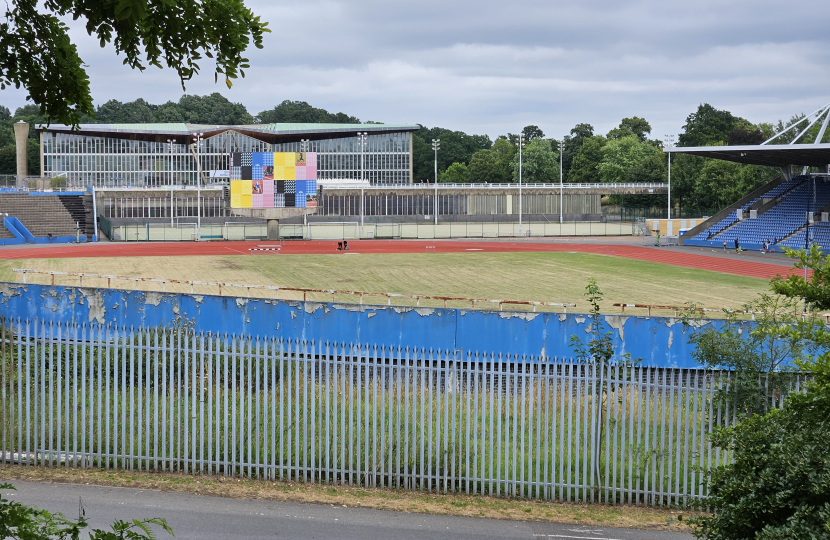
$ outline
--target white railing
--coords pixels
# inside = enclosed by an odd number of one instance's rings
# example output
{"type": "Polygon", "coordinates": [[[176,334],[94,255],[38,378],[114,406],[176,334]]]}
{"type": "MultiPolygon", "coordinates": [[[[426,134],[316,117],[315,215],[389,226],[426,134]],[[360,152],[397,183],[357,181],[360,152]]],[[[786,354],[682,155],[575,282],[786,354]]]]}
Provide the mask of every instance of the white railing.
{"type": "MultiPolygon", "coordinates": [[[[632,188],[637,189],[666,189],[669,185],[665,183],[565,183],[561,185],[557,183],[523,183],[522,188],[533,189],[541,188],[548,189],[558,189],[562,187],[566,189],[599,189],[603,188],[616,189],[632,188]]],[[[500,190],[509,189],[518,189],[518,183],[489,184],[481,183],[438,183],[438,190],[447,189],[471,188],[500,190]]],[[[364,185],[363,190],[396,189],[436,189],[436,184],[414,183],[412,184],[386,184],[364,185]]],[[[360,189],[362,186],[336,185],[323,185],[323,191],[336,190],[349,190],[360,189]]]]}

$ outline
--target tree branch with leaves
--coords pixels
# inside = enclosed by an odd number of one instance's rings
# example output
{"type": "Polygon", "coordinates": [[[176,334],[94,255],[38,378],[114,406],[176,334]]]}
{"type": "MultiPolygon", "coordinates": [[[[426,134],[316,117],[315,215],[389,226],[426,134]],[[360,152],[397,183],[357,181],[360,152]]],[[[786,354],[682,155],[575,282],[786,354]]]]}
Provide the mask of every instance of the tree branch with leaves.
{"type": "Polygon", "coordinates": [[[215,81],[221,74],[228,88],[250,66],[243,54],[250,44],[262,49],[263,34],[270,31],[266,24],[239,0],[50,0],[40,3],[36,0],[14,0],[6,9],[0,23],[0,90],[10,86],[27,88],[28,98],[40,107],[40,114],[49,122],[77,125],[84,115],[95,116],[86,67],[69,37],[68,27],[60,17],[72,16],[74,20],[85,19],[87,33],[97,38],[102,48],[112,43],[117,54],[124,54],[124,64],[143,71],[148,66],[173,68],[177,73],[182,86],[200,72],[203,55],[214,60],[215,81]]]}

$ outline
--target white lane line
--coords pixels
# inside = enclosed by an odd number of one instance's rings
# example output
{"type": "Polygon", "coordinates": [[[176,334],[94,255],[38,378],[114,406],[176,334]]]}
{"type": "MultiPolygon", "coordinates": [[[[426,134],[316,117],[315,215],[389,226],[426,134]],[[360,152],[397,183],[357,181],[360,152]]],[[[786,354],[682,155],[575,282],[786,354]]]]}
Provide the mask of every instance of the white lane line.
{"type": "Polygon", "coordinates": [[[560,538],[565,538],[587,540],[621,540],[619,539],[610,538],[604,537],[596,537],[576,536],[566,535],[550,534],[546,535],[542,534],[534,534],[535,537],[560,538]]]}

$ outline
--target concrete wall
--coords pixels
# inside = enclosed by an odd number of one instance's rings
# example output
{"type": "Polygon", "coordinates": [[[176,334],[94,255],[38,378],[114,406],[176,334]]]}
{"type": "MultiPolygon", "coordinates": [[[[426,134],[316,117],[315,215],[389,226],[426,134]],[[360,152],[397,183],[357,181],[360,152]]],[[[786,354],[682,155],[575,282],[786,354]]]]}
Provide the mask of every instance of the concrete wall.
{"type": "MultiPolygon", "coordinates": [[[[572,335],[587,336],[591,321],[583,314],[472,311],[462,309],[414,308],[256,299],[202,295],[128,291],[104,289],[0,283],[0,316],[67,322],[116,324],[120,326],[153,327],[170,324],[183,318],[195,320],[196,329],[217,333],[242,334],[343,342],[518,354],[573,357],[569,343],[572,335]]],[[[669,367],[697,367],[691,357],[692,348],[688,343],[688,331],[677,318],[607,315],[603,318],[613,336],[617,354],[628,352],[647,365],[669,367]]],[[[701,325],[722,323],[718,321],[701,321],[701,325]]]]}

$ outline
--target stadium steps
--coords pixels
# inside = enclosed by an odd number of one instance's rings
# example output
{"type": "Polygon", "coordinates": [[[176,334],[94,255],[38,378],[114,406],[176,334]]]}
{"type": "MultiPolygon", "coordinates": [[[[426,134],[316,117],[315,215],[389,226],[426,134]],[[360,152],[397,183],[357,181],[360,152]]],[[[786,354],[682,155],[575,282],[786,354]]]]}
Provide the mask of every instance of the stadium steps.
{"type": "Polygon", "coordinates": [[[789,234],[785,237],[781,238],[776,245],[783,245],[783,244],[799,234],[806,229],[806,223],[805,225],[798,228],[794,230],[789,234]]]}
{"type": "Polygon", "coordinates": [[[795,177],[788,181],[781,175],[774,180],[754,191],[684,234],[681,238],[681,245],[683,240],[700,239],[696,237],[728,220],[709,240],[714,240],[735,226],[741,223],[735,215],[738,208],[743,208],[747,213],[752,206],[760,205],[753,209],[764,208],[757,214],[760,215],[772,209],[784,200],[785,196],[802,185],[804,177],[795,177]],[[763,203],[764,196],[772,192],[776,193],[767,203],[763,203]],[[782,184],[789,184],[782,187],[782,184]]]}
{"type": "MultiPolygon", "coordinates": [[[[713,216],[694,227],[681,236],[680,241],[682,245],[683,239],[694,239],[697,235],[702,233],[717,225],[731,214],[735,214],[736,210],[752,202],[786,181],[783,175],[781,175],[767,184],[757,189],[743,198],[717,213],[713,216]]],[[[713,238],[734,224],[733,222],[723,229],[718,231],[713,238]]]]}
{"type": "Polygon", "coordinates": [[[30,232],[36,237],[47,237],[49,233],[56,237],[74,237],[76,233],[76,221],[83,221],[82,228],[86,225],[86,219],[74,219],[73,212],[80,218],[84,215],[82,195],[66,196],[15,194],[1,194],[0,199],[0,214],[17,217],[30,232]],[[60,197],[74,197],[81,205],[80,211],[74,201],[67,200],[66,205],[60,197]],[[72,211],[67,208],[67,204],[72,207],[72,211]]]}

